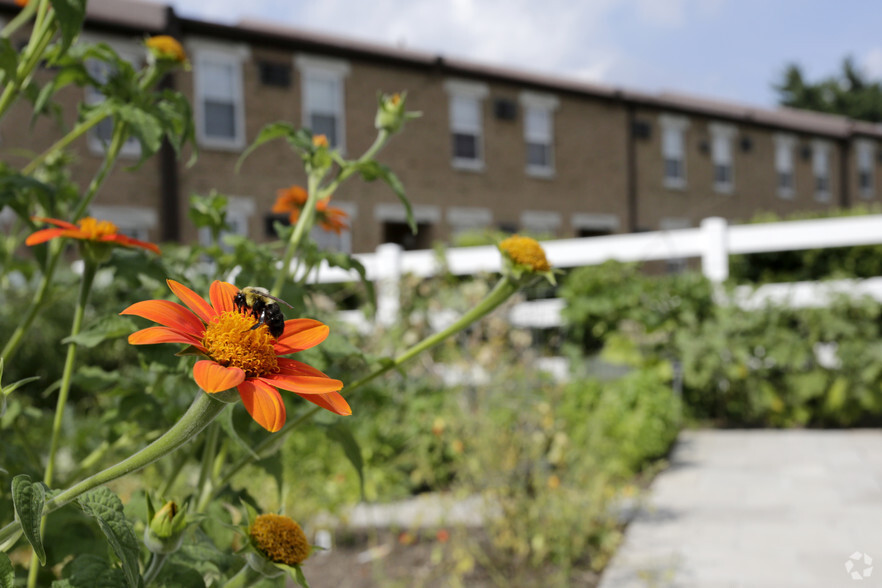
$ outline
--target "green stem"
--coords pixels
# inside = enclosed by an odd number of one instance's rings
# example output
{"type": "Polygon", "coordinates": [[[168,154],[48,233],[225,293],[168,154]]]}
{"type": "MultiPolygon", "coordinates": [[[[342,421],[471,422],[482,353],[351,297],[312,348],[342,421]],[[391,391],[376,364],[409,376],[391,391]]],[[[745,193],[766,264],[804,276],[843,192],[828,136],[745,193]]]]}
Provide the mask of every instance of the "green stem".
{"type": "Polygon", "coordinates": [[[98,114],[98,111],[93,111],[90,116],[78,124],[67,134],[52,145],[30,162],[22,169],[22,173],[26,175],[33,173],[46,159],[54,153],[66,147],[75,140],[84,135],[87,131],[102,121],[106,116],[106,114],[98,114]]]}
{"type": "MultiPolygon", "coordinates": [[[[461,331],[491,312],[503,303],[519,289],[519,284],[507,276],[503,276],[490,293],[472,309],[464,314],[455,322],[445,329],[423,340],[363,378],[347,386],[345,390],[348,394],[394,368],[398,367],[409,360],[461,331]]],[[[267,436],[253,448],[253,453],[246,454],[230,467],[224,476],[217,484],[215,494],[231,480],[234,475],[253,460],[256,454],[260,460],[261,454],[272,445],[281,443],[285,436],[322,409],[316,406],[294,421],[288,422],[272,436],[267,436]]]]}
{"type": "Polygon", "coordinates": [[[1,356],[5,363],[9,361],[12,355],[22,341],[24,335],[37,315],[44,307],[44,303],[50,287],[55,270],[63,249],[60,242],[54,242],[50,247],[49,258],[34,300],[23,318],[4,347],[1,356]]]}
{"type": "Polygon", "coordinates": [[[205,443],[201,463],[199,478],[197,487],[198,491],[198,498],[196,512],[203,512],[209,501],[212,489],[211,484],[211,473],[217,449],[219,430],[218,425],[213,425],[209,430],[205,443]]]}
{"type": "MultiPolygon", "coordinates": [[[[5,87],[0,98],[0,117],[2,117],[13,103],[20,93],[20,89],[24,86],[43,56],[46,48],[54,35],[54,26],[56,22],[53,11],[48,11],[48,2],[40,2],[36,10],[37,14],[31,36],[20,57],[19,63],[15,73],[15,79],[6,81],[5,87]]],[[[27,13],[26,7],[21,13],[27,13]]]]}
{"type": "Polygon", "coordinates": [[[161,553],[153,553],[149,564],[143,575],[143,585],[148,586],[156,578],[166,562],[169,554],[161,553]]]}
{"type": "MultiPolygon", "coordinates": [[[[52,487],[54,474],[55,460],[61,436],[61,431],[63,416],[71,385],[74,364],[78,345],[74,341],[69,344],[62,375],[62,380],[56,407],[53,424],[48,459],[43,481],[48,487],[52,487]]],[[[86,306],[95,274],[97,269],[96,265],[87,259],[84,263],[84,268],[78,300],[71,329],[71,337],[78,335],[81,329],[86,306]]]]}
{"type": "Polygon", "coordinates": [[[284,282],[290,275],[289,269],[292,260],[307,229],[312,226],[315,213],[315,204],[321,199],[333,194],[342,183],[358,169],[358,164],[371,160],[388,141],[391,135],[385,130],[381,129],[371,146],[353,163],[344,167],[338,175],[324,188],[320,188],[321,181],[323,174],[310,173],[308,177],[307,200],[297,224],[290,238],[282,261],[282,265],[270,294],[274,296],[279,296],[284,282]]]}
{"type": "Polygon", "coordinates": [[[289,276],[291,262],[307,229],[313,225],[316,205],[319,199],[319,189],[320,177],[311,172],[308,178],[307,193],[308,197],[289,240],[283,259],[281,267],[277,273],[276,280],[271,291],[272,295],[278,297],[285,281],[289,276]]]}
{"type": "MultiPolygon", "coordinates": [[[[238,399],[238,393],[234,390],[213,394],[208,394],[200,391],[188,410],[169,430],[152,443],[135,454],[77,484],[46,501],[43,511],[44,515],[51,513],[72,501],[85,492],[141,469],[178,449],[198,434],[222,412],[227,402],[232,402],[238,399]]],[[[4,544],[7,539],[18,531],[19,522],[13,522],[0,529],[0,544],[4,544]]]]}

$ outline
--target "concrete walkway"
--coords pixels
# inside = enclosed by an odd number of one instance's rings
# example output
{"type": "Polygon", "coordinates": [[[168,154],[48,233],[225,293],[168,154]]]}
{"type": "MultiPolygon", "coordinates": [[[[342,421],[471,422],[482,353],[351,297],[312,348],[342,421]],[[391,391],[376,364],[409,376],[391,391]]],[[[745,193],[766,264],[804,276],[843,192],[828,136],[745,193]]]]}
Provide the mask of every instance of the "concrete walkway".
{"type": "Polygon", "coordinates": [[[751,431],[687,431],[681,434],[668,469],[654,480],[644,508],[629,526],[623,544],[602,577],[600,588],[662,587],[705,588],[732,587],[768,588],[795,587],[882,587],[882,430],[832,431],[751,431]],[[874,558],[879,565],[872,570],[874,558]]]}

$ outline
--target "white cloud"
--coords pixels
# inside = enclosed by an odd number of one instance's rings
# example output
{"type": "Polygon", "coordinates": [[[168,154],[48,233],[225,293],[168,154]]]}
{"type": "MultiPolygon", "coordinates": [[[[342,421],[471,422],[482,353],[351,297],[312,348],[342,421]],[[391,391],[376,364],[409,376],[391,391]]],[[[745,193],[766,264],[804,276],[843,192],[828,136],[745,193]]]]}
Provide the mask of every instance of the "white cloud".
{"type": "Polygon", "coordinates": [[[871,50],[864,56],[863,63],[863,69],[867,76],[874,80],[882,79],[882,47],[876,47],[871,50]]]}

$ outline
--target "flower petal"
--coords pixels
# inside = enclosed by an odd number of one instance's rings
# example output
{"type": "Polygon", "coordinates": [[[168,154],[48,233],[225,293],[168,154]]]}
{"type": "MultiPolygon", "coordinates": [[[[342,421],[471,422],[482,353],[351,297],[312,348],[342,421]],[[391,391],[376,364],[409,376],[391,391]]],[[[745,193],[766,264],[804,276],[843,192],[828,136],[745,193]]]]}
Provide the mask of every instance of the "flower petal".
{"type": "Polygon", "coordinates": [[[201,339],[205,330],[203,323],[189,310],[183,306],[174,302],[165,300],[150,300],[134,303],[120,313],[120,315],[135,315],[155,322],[178,331],[192,336],[201,339]]]}
{"type": "Polygon", "coordinates": [[[218,314],[202,297],[189,288],[173,280],[168,279],[167,283],[172,292],[205,323],[210,323],[212,319],[218,314]]]}
{"type": "Polygon", "coordinates": [[[277,354],[282,355],[297,352],[314,347],[326,339],[329,332],[329,327],[319,321],[311,319],[292,319],[285,322],[285,330],[275,343],[274,348],[277,354]]]}
{"type": "Polygon", "coordinates": [[[128,338],[129,344],[136,345],[148,344],[171,343],[180,343],[192,345],[204,352],[205,350],[200,339],[174,329],[166,327],[148,327],[131,334],[128,338]]]}
{"type": "Polygon", "coordinates": [[[318,395],[301,395],[302,398],[319,406],[329,411],[342,416],[348,416],[352,414],[351,408],[343,397],[338,392],[332,392],[328,394],[318,395]]]}
{"type": "Polygon", "coordinates": [[[276,432],[284,425],[286,418],[286,410],[280,394],[275,388],[259,380],[248,379],[239,384],[237,388],[245,408],[256,422],[270,432],[276,432]]]}
{"type": "Polygon", "coordinates": [[[112,235],[108,235],[101,239],[101,241],[105,241],[114,242],[127,247],[140,247],[152,251],[157,254],[161,254],[159,247],[152,243],[131,238],[125,235],[119,234],[112,235]]]}
{"type": "Polygon", "coordinates": [[[238,294],[239,288],[230,283],[215,280],[211,285],[209,294],[212,305],[217,313],[219,313],[236,310],[233,301],[234,297],[238,294]]]}
{"type": "Polygon", "coordinates": [[[66,230],[61,228],[50,228],[48,229],[42,229],[35,232],[28,236],[25,241],[26,245],[31,246],[43,243],[57,237],[63,236],[66,232],[66,230]]]}
{"type": "Polygon", "coordinates": [[[269,384],[301,395],[319,395],[339,391],[344,386],[341,381],[324,376],[320,377],[312,376],[290,375],[279,373],[259,377],[260,379],[269,384]]]}
{"type": "Polygon", "coordinates": [[[76,225],[66,221],[59,219],[52,218],[46,217],[31,217],[31,220],[38,222],[43,222],[55,225],[55,226],[70,230],[80,230],[76,225]]]}
{"type": "Polygon", "coordinates": [[[195,363],[193,369],[194,378],[198,386],[209,393],[214,393],[230,389],[239,385],[245,380],[245,373],[241,368],[235,367],[225,367],[211,360],[200,360],[195,363]]]}

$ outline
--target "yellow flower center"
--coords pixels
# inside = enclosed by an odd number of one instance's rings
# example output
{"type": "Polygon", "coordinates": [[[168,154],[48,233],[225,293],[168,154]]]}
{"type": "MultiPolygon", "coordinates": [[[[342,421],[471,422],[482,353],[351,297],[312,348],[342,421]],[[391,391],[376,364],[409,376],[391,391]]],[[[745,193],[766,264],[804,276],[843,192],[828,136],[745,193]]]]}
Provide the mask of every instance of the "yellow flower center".
{"type": "Polygon", "coordinates": [[[390,97],[389,102],[390,102],[392,106],[398,106],[401,100],[401,97],[399,93],[395,93],[390,97]]]}
{"type": "Polygon", "coordinates": [[[263,514],[256,517],[251,526],[250,535],[254,545],[257,549],[273,562],[291,566],[302,563],[309,556],[311,548],[303,531],[297,522],[285,516],[273,514],[263,514]]]}
{"type": "Polygon", "coordinates": [[[526,266],[537,272],[546,272],[550,270],[550,265],[545,255],[544,251],[537,241],[532,238],[514,235],[500,242],[499,247],[515,264],[526,266]]]}
{"type": "Polygon", "coordinates": [[[227,311],[218,316],[205,330],[202,342],[211,358],[219,364],[228,367],[237,367],[243,370],[247,377],[253,377],[279,372],[276,352],[273,347],[274,339],[265,324],[252,330],[256,321],[254,317],[233,311],[227,311]]]}
{"type": "Polygon", "coordinates": [[[119,230],[112,222],[104,220],[98,220],[92,217],[85,217],[80,220],[78,224],[81,231],[86,234],[86,238],[93,240],[97,240],[105,236],[116,234],[119,230]]]}

